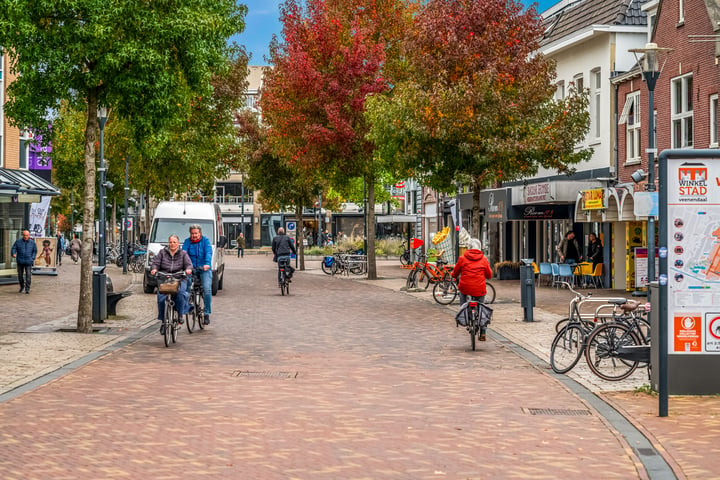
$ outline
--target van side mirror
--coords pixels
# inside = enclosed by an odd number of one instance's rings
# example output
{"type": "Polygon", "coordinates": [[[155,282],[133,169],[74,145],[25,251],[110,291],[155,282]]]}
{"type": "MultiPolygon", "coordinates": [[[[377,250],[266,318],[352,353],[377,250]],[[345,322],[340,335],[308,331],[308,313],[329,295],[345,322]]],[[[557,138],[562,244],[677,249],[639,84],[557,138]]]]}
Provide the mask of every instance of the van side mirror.
{"type": "Polygon", "coordinates": [[[227,238],[223,235],[220,235],[217,244],[218,249],[219,248],[223,248],[226,246],[227,242],[227,238]]]}

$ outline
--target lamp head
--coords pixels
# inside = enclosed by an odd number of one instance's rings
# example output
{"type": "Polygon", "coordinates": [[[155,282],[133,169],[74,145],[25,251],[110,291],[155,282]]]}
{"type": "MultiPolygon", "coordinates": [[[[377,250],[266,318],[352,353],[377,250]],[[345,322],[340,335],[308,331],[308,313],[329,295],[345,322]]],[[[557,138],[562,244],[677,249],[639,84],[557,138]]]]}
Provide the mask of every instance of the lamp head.
{"type": "Polygon", "coordinates": [[[639,183],[643,181],[647,176],[646,172],[641,169],[637,169],[631,176],[632,180],[636,183],[639,183]]]}
{"type": "Polygon", "coordinates": [[[114,184],[110,181],[106,181],[104,185],[108,190],[112,190],[114,186],[114,184]]]}

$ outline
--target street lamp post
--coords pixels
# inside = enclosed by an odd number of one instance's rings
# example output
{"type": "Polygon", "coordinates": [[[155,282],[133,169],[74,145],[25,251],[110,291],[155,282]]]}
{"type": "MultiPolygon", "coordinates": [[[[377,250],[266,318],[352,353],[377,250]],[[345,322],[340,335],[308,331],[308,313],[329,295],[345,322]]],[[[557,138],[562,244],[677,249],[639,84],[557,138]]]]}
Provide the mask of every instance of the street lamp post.
{"type": "MultiPolygon", "coordinates": [[[[654,43],[647,43],[644,48],[630,50],[635,56],[641,68],[643,76],[648,88],[648,147],[646,151],[648,156],[647,190],[652,193],[656,191],[655,180],[655,156],[657,152],[655,144],[654,93],[656,82],[664,66],[667,55],[672,49],[659,47],[654,43]]],[[[658,392],[661,400],[659,404],[659,417],[667,417],[667,395],[668,391],[667,372],[668,332],[666,323],[661,321],[658,330],[658,364],[659,379],[658,392]]],[[[655,281],[655,216],[651,214],[648,217],[647,243],[648,263],[648,301],[652,303],[650,283],[655,281]]]]}
{"type": "MultiPolygon", "coordinates": [[[[672,49],[659,47],[654,43],[647,43],[644,48],[633,49],[629,50],[635,55],[641,68],[643,76],[648,88],[648,147],[646,151],[648,158],[648,169],[646,190],[652,193],[656,191],[655,178],[655,156],[657,152],[655,141],[654,96],[655,85],[664,65],[660,65],[661,57],[665,58],[672,49]]],[[[648,283],[655,281],[655,215],[648,215],[647,248],[648,264],[647,271],[648,283]]],[[[648,300],[650,300],[650,290],[648,286],[648,300]]]]}
{"type": "Polygon", "coordinates": [[[99,178],[99,225],[98,248],[98,266],[106,266],[105,247],[105,239],[106,229],[105,225],[106,219],[105,205],[106,197],[106,169],[104,155],[104,129],[108,116],[107,107],[101,105],[98,109],[98,119],[100,131],[100,151],[99,178]]]}
{"type": "Polygon", "coordinates": [[[127,233],[128,211],[129,180],[129,156],[130,155],[126,156],[125,175],[124,200],[124,213],[122,225],[122,240],[123,262],[123,274],[127,274],[127,233]]]}

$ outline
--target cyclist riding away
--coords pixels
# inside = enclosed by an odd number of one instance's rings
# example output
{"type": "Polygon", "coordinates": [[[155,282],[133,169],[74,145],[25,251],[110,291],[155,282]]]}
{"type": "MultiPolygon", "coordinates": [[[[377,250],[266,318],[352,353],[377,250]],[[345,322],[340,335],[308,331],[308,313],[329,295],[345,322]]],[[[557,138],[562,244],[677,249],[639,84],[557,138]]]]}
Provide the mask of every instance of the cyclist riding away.
{"type": "Polygon", "coordinates": [[[212,272],[211,268],[212,256],[212,247],[209,239],[202,235],[202,230],[201,226],[197,224],[193,224],[189,228],[190,237],[186,239],[183,244],[183,250],[187,252],[194,268],[200,272],[200,278],[203,286],[204,314],[204,324],[208,325],[210,321],[212,294],[212,272]]]}
{"type": "Polygon", "coordinates": [[[296,249],[291,239],[286,235],[283,226],[277,229],[277,235],[273,238],[272,245],[272,251],[274,255],[273,260],[278,263],[278,282],[279,284],[281,279],[280,266],[284,261],[289,268],[289,272],[287,276],[287,281],[291,283],[291,278],[295,270],[290,264],[290,254],[296,254],[296,249]]]}
{"type": "MultiPolygon", "coordinates": [[[[168,246],[160,250],[153,260],[150,273],[154,275],[159,271],[170,274],[184,272],[189,275],[192,273],[192,264],[190,258],[187,253],[179,248],[179,237],[175,235],[171,235],[168,240],[168,246]]],[[[180,323],[183,323],[183,316],[188,312],[188,305],[187,282],[181,281],[179,285],[178,291],[174,296],[175,305],[180,317],[180,323]]],[[[165,304],[167,295],[163,294],[158,291],[157,297],[158,309],[158,319],[161,323],[161,334],[163,326],[165,310],[165,304]]]]}
{"type": "MultiPolygon", "coordinates": [[[[472,297],[480,303],[484,303],[486,292],[487,294],[486,280],[492,279],[492,272],[488,261],[481,250],[482,246],[480,240],[473,238],[470,242],[469,248],[456,264],[451,274],[454,279],[460,278],[458,287],[461,305],[468,301],[468,297],[472,297]]],[[[480,331],[479,340],[486,341],[486,327],[483,326],[480,331]]]]}

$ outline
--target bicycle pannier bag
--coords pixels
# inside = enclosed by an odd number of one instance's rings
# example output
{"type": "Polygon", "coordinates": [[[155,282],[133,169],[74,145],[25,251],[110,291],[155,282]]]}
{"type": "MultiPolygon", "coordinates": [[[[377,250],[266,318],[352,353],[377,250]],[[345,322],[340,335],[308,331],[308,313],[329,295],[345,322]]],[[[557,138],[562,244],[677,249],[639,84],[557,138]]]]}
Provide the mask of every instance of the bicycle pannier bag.
{"type": "Polygon", "coordinates": [[[467,326],[468,324],[468,317],[469,311],[468,313],[469,302],[466,302],[461,305],[460,309],[457,313],[455,318],[456,320],[456,325],[467,326]]]}
{"type": "Polygon", "coordinates": [[[480,323],[481,327],[484,327],[490,323],[492,318],[493,313],[493,309],[487,306],[486,304],[480,303],[479,305],[480,323]]]}
{"type": "Polygon", "coordinates": [[[334,258],[333,256],[326,256],[325,255],[324,260],[325,267],[332,267],[334,258]]]}
{"type": "Polygon", "coordinates": [[[177,294],[179,287],[179,281],[169,281],[171,282],[161,283],[158,287],[159,293],[166,294],[177,294]]]}

